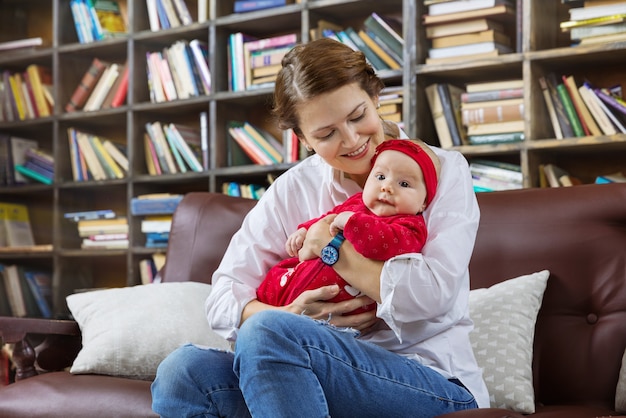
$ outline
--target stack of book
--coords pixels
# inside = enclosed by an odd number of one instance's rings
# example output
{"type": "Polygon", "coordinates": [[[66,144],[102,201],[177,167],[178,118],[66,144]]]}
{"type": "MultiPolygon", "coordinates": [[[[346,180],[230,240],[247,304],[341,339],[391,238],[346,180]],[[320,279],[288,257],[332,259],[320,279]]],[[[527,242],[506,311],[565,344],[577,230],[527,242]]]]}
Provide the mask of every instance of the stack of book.
{"type": "Polygon", "coordinates": [[[562,31],[569,31],[572,42],[583,45],[597,43],[616,42],[626,40],[626,1],[622,0],[589,0],[584,2],[584,7],[569,8],[570,20],[561,22],[560,26],[562,31]]]}
{"type": "Polygon", "coordinates": [[[141,224],[141,229],[146,238],[145,245],[148,248],[166,248],[168,244],[172,216],[178,205],[184,196],[181,194],[159,193],[139,195],[131,200],[131,214],[134,216],[143,216],[141,224]]]}
{"type": "Polygon", "coordinates": [[[128,87],[128,65],[125,63],[114,63],[102,60],[96,57],[92,61],[89,67],[82,77],[80,82],[75,89],[65,107],[66,112],[74,112],[79,110],[90,111],[118,107],[125,103],[128,87]]]}
{"type": "Polygon", "coordinates": [[[7,186],[31,182],[33,180],[46,184],[51,184],[53,179],[54,165],[54,160],[51,154],[44,150],[39,148],[39,142],[33,139],[23,138],[6,134],[0,134],[0,185],[5,185],[7,186]]]}
{"type": "Polygon", "coordinates": [[[423,22],[426,27],[426,35],[431,41],[426,64],[440,64],[477,59],[489,58],[514,51],[514,41],[506,33],[506,27],[515,23],[515,1],[511,0],[424,0],[424,4],[428,6],[428,14],[423,16],[423,22]]]}
{"type": "MultiPolygon", "coordinates": [[[[273,8],[284,6],[288,4],[293,4],[295,0],[235,0],[233,8],[234,13],[242,13],[273,8]]],[[[296,0],[295,3],[300,3],[300,0],[296,0]]]]}
{"type": "Polygon", "coordinates": [[[190,13],[185,0],[146,0],[146,5],[148,14],[148,18],[151,31],[156,31],[189,25],[193,23],[193,19],[190,13]]]}
{"type": "Polygon", "coordinates": [[[156,122],[145,123],[146,132],[144,135],[145,157],[147,169],[150,175],[173,174],[191,172],[200,172],[204,170],[203,164],[202,141],[201,133],[196,129],[181,124],[156,122]]]}
{"type": "Polygon", "coordinates": [[[71,127],[67,129],[73,180],[78,181],[118,179],[125,178],[128,172],[129,166],[128,160],[126,156],[125,145],[116,143],[109,139],[81,131],[71,127]]]}
{"type": "Polygon", "coordinates": [[[519,189],[523,188],[523,176],[520,165],[509,163],[490,160],[478,159],[472,159],[469,166],[471,172],[474,190],[476,192],[494,191],[515,189],[519,189]]]}
{"type": "Polygon", "coordinates": [[[454,146],[459,146],[467,144],[467,135],[465,127],[461,124],[461,96],[465,93],[465,89],[455,85],[446,83],[435,83],[426,87],[425,92],[439,141],[441,148],[450,148],[454,146]]]}
{"type": "Polygon", "coordinates": [[[22,265],[14,264],[0,264],[0,315],[3,316],[53,318],[52,305],[52,277],[51,272],[22,265]]]}
{"type": "Polygon", "coordinates": [[[397,87],[388,87],[384,89],[379,96],[379,106],[377,110],[382,119],[392,121],[401,124],[402,120],[403,96],[403,89],[401,85],[397,87]]]}
{"type": "Polygon", "coordinates": [[[127,249],[129,245],[128,232],[129,232],[127,218],[118,216],[114,210],[110,209],[105,209],[101,210],[92,210],[76,212],[66,212],[63,217],[76,225],[79,237],[82,237],[81,248],[86,249],[127,249]]]}
{"type": "Polygon", "coordinates": [[[6,69],[2,72],[0,80],[0,122],[5,121],[9,122],[14,121],[47,117],[52,114],[54,106],[54,101],[51,93],[52,83],[51,69],[37,64],[32,64],[27,66],[24,71],[11,71],[6,69]]]}
{"type": "Polygon", "coordinates": [[[269,165],[282,163],[284,159],[282,143],[271,134],[265,130],[248,122],[229,121],[227,129],[231,139],[228,143],[228,166],[252,164],[269,165]]]}
{"type": "Polygon", "coordinates": [[[280,67],[280,62],[289,49],[297,43],[299,38],[298,34],[292,33],[259,39],[241,32],[237,32],[229,35],[228,53],[230,62],[229,71],[229,86],[232,91],[241,91],[249,89],[273,86],[280,67]]]}
{"type": "Polygon", "coordinates": [[[540,187],[570,187],[570,186],[582,184],[581,180],[573,176],[563,168],[551,163],[539,164],[539,179],[540,187]]]}
{"type": "Polygon", "coordinates": [[[524,103],[523,98],[524,84],[522,79],[513,79],[500,81],[473,83],[466,84],[466,92],[461,95],[461,107],[462,123],[467,129],[467,135],[468,143],[474,145],[489,143],[518,142],[524,139],[524,103]]]}
{"type": "Polygon", "coordinates": [[[190,41],[180,40],[165,48],[161,51],[146,52],[146,62],[148,77],[148,85],[151,102],[156,103],[207,95],[211,93],[211,75],[208,65],[208,43],[197,39],[190,41]]]}
{"type": "Polygon", "coordinates": [[[23,176],[41,183],[49,185],[53,183],[54,179],[54,159],[51,154],[43,150],[35,148],[28,148],[24,155],[24,160],[23,164],[16,164],[15,169],[23,176]]]}
{"type": "Polygon", "coordinates": [[[367,60],[377,71],[388,70],[398,70],[402,68],[403,62],[404,39],[402,37],[402,24],[400,19],[394,16],[371,13],[364,21],[360,28],[344,27],[322,20],[318,22],[317,28],[312,29],[312,38],[329,37],[345,44],[356,50],[363,52],[367,60]]]}
{"type": "Polygon", "coordinates": [[[75,26],[78,39],[80,43],[87,43],[115,37],[124,36],[127,34],[127,23],[125,6],[126,2],[119,2],[115,0],[70,0],[70,7],[75,26]],[[120,8],[124,5],[124,9],[120,8]]]}
{"type": "Polygon", "coordinates": [[[626,102],[623,98],[623,93],[620,85],[608,88],[597,87],[587,81],[579,84],[573,75],[558,75],[551,73],[539,79],[540,86],[543,90],[543,95],[555,135],[556,139],[575,137],[609,135],[613,135],[617,133],[626,133],[626,102]]]}

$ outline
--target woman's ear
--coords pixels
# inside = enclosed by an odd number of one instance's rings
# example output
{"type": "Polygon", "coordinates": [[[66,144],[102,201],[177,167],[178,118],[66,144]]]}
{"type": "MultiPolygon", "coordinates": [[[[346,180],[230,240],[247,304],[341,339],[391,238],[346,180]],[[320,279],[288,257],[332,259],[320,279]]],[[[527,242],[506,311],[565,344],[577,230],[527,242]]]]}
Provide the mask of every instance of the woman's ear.
{"type": "MultiPolygon", "coordinates": [[[[300,143],[305,147],[308,152],[312,152],[313,150],[313,149],[308,143],[306,139],[302,136],[297,136],[300,143]]],[[[294,134],[295,136],[295,133],[294,134]]]]}

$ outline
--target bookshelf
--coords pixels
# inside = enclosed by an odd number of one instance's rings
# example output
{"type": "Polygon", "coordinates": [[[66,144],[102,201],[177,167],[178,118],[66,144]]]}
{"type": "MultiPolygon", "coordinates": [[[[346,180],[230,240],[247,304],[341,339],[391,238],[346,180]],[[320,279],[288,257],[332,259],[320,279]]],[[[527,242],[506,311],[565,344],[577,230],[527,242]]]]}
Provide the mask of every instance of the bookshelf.
{"type": "Polygon", "coordinates": [[[145,239],[140,229],[141,218],[130,215],[130,201],[135,196],[151,193],[185,193],[193,191],[221,191],[224,183],[233,182],[267,184],[267,174],[278,175],[291,164],[228,166],[228,120],[248,121],[280,136],[269,117],[272,87],[233,92],[229,88],[227,43],[230,34],[241,31],[260,38],[296,32],[305,43],[311,30],[324,20],[358,28],[372,12],[402,16],[405,43],[403,68],[397,70],[386,70],[379,73],[388,86],[402,86],[404,95],[403,116],[406,133],[436,145],[438,141],[425,93],[426,86],[435,83],[470,83],[517,78],[525,80],[525,141],[513,144],[461,146],[455,148],[469,158],[492,159],[522,165],[524,187],[539,187],[538,168],[540,164],[555,163],[589,184],[596,176],[626,169],[626,134],[555,140],[538,80],[550,72],[574,74],[580,80],[586,78],[607,84],[625,82],[626,43],[599,44],[572,48],[566,35],[560,32],[559,22],[567,20],[569,5],[538,0],[520,0],[516,26],[523,30],[524,36],[511,25],[521,40],[520,51],[493,58],[449,64],[425,65],[428,45],[421,17],[428,11],[420,0],[302,0],[283,7],[233,15],[233,0],[207,0],[208,19],[198,23],[199,0],[186,0],[194,23],[167,30],[151,31],[145,0],[121,0],[128,17],[128,36],[86,44],[79,43],[68,0],[12,0],[0,3],[0,42],[42,36],[45,45],[37,48],[7,52],[0,55],[0,68],[18,71],[33,63],[51,67],[53,75],[54,112],[50,117],[12,122],[0,122],[0,133],[37,139],[43,149],[53,154],[56,160],[54,185],[33,184],[17,187],[0,187],[0,201],[25,203],[29,207],[36,243],[44,245],[42,251],[0,252],[0,263],[22,263],[50,268],[53,272],[54,310],[59,313],[65,312],[65,296],[79,288],[134,285],[140,283],[139,262],[151,256],[156,250],[143,247],[145,239]],[[211,94],[161,103],[151,103],[145,66],[145,52],[164,49],[180,39],[206,41],[209,51],[208,62],[212,78],[211,94]],[[148,175],[144,158],[143,137],[146,122],[159,121],[199,127],[200,112],[207,112],[210,159],[208,171],[156,176],[148,175]],[[75,182],[72,177],[67,129],[71,127],[100,135],[126,145],[131,169],[124,179],[75,182]],[[129,86],[126,105],[100,111],[66,113],[63,108],[94,57],[116,62],[128,62],[129,86]],[[111,208],[128,219],[130,246],[127,250],[82,250],[74,226],[62,218],[64,212],[111,208]]]}

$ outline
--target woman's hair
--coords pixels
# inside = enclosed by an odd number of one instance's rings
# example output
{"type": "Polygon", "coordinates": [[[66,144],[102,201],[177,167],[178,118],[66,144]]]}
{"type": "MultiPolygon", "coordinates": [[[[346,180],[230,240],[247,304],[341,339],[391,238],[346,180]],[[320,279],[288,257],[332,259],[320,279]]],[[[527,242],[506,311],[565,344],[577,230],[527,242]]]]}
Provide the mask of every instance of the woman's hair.
{"type": "Polygon", "coordinates": [[[304,44],[297,45],[286,54],[282,61],[282,68],[278,74],[275,86],[273,114],[277,118],[279,127],[283,129],[293,129],[297,135],[301,136],[296,108],[299,104],[321,94],[331,92],[346,85],[356,82],[372,98],[377,97],[380,93],[384,86],[382,80],[376,75],[374,70],[366,60],[362,52],[352,50],[349,46],[329,38],[323,38],[304,44]]]}

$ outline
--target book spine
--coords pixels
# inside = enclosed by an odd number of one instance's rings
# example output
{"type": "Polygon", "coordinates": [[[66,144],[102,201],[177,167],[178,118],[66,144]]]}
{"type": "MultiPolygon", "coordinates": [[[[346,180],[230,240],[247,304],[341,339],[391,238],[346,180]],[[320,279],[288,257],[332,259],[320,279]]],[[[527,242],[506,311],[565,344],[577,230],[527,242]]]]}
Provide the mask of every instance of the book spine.
{"type": "Polygon", "coordinates": [[[245,46],[248,52],[250,52],[262,49],[273,48],[281,46],[290,45],[295,44],[298,40],[298,35],[295,33],[288,33],[290,34],[281,35],[273,37],[255,40],[252,40],[245,42],[245,46]]]}
{"type": "Polygon", "coordinates": [[[490,106],[486,105],[483,107],[462,110],[462,120],[464,125],[469,125],[485,123],[506,122],[504,121],[521,120],[524,116],[524,103],[519,104],[490,106]]]}
{"type": "Polygon", "coordinates": [[[65,108],[66,112],[73,112],[79,110],[84,105],[99,79],[108,65],[106,63],[95,57],[94,60],[76,88],[65,108]]]}
{"type": "Polygon", "coordinates": [[[353,28],[348,27],[345,30],[346,33],[357,47],[360,51],[364,53],[369,62],[373,65],[376,70],[385,70],[390,68],[387,64],[372,51],[353,28]]]}
{"type": "Polygon", "coordinates": [[[454,146],[458,146],[462,145],[461,135],[459,131],[457,121],[454,114],[454,111],[451,100],[450,92],[447,84],[443,83],[437,85],[437,93],[439,96],[443,110],[443,114],[451,136],[452,142],[454,146]]]}
{"type": "Polygon", "coordinates": [[[239,0],[234,2],[234,13],[241,13],[259,10],[278,7],[286,5],[286,0],[239,0]]]}
{"type": "Polygon", "coordinates": [[[403,56],[404,42],[402,36],[395,31],[381,16],[374,12],[364,21],[364,25],[368,27],[376,34],[382,38],[398,55],[403,56]]]}
{"type": "Polygon", "coordinates": [[[574,132],[568,117],[567,116],[564,105],[560,99],[557,89],[558,82],[555,74],[551,73],[546,77],[546,81],[559,123],[564,138],[569,138],[574,137],[574,132]]]}
{"type": "Polygon", "coordinates": [[[567,117],[570,122],[575,136],[580,137],[585,136],[585,134],[573,104],[566,87],[563,83],[557,84],[557,89],[560,99],[563,104],[567,117]]]}
{"type": "Polygon", "coordinates": [[[471,145],[496,144],[499,143],[504,143],[519,142],[524,140],[524,132],[512,132],[510,133],[489,134],[468,136],[468,140],[471,145]]]}
{"type": "Polygon", "coordinates": [[[23,165],[19,164],[15,166],[15,170],[21,174],[27,177],[47,185],[51,185],[54,181],[50,178],[46,177],[46,176],[35,171],[23,165]]]}
{"type": "Polygon", "coordinates": [[[475,102],[497,100],[513,98],[518,98],[523,97],[523,88],[517,88],[515,89],[508,89],[488,91],[475,92],[467,93],[469,92],[463,93],[461,98],[464,103],[470,103],[475,102]]]}
{"type": "Polygon", "coordinates": [[[579,92],[575,80],[573,76],[567,76],[563,75],[563,81],[568,90],[569,93],[586,135],[598,136],[602,134],[599,128],[592,117],[579,92]]]}

